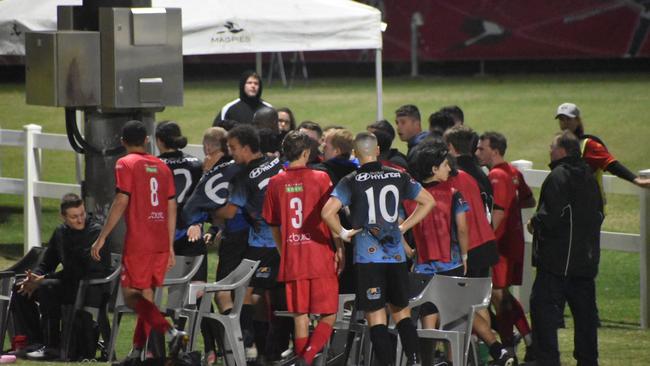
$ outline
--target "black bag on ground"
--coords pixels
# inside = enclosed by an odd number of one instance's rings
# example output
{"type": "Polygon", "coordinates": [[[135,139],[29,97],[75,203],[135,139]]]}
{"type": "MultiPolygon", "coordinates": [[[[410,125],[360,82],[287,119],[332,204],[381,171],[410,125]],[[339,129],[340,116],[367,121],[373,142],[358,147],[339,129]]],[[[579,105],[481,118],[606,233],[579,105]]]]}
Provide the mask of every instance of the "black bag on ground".
{"type": "Polygon", "coordinates": [[[167,364],[169,366],[201,366],[201,353],[198,351],[193,351],[191,352],[180,352],[175,359],[168,359],[167,364]]]}
{"type": "Polygon", "coordinates": [[[73,334],[71,341],[69,356],[70,360],[96,359],[97,348],[99,337],[99,328],[97,323],[93,320],[92,315],[85,311],[78,311],[75,315],[73,334]]]}

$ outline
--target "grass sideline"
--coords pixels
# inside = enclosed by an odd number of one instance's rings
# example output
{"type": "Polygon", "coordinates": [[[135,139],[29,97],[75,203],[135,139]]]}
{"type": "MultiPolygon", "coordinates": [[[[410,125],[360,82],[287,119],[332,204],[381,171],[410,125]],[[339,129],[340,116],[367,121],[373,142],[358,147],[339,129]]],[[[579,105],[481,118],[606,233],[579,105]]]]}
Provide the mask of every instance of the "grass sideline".
{"type": "MultiPolygon", "coordinates": [[[[399,105],[410,103],[419,105],[425,129],[427,116],[443,105],[459,104],[465,112],[467,124],[479,131],[494,130],[503,132],[510,140],[506,159],[530,159],[538,169],[545,169],[548,161],[548,145],[553,134],[559,128],[553,119],[556,106],[564,101],[573,101],[580,106],[588,133],[602,137],[612,152],[633,171],[650,168],[647,158],[650,148],[645,140],[650,134],[650,94],[646,93],[650,80],[649,74],[606,75],[554,75],[441,78],[387,78],[384,84],[384,116],[392,121],[392,113],[399,105]]],[[[598,300],[603,326],[598,333],[602,365],[650,365],[650,332],[638,329],[639,270],[637,254],[604,251],[598,283],[598,300]]],[[[276,86],[264,89],[264,97],[277,107],[286,105],[292,108],[299,120],[313,119],[323,125],[340,124],[358,132],[375,119],[374,81],[370,79],[315,79],[307,85],[297,84],[292,90],[276,86]]],[[[179,121],[191,143],[199,143],[202,134],[222,105],[236,97],[237,80],[187,82],[185,93],[185,107],[170,108],[157,115],[157,120],[172,119],[179,121]]],[[[24,86],[16,84],[0,84],[0,129],[19,129],[27,123],[41,124],[45,132],[64,133],[63,109],[24,105],[24,86]]],[[[0,194],[0,268],[4,268],[21,256],[22,230],[22,197],[0,194]]],[[[604,228],[614,231],[638,232],[638,202],[632,197],[609,195],[608,200],[608,215],[604,228]]],[[[43,157],[44,179],[71,183],[74,179],[72,153],[46,152],[43,157]]],[[[0,176],[22,177],[22,150],[14,148],[0,147],[0,176]]],[[[57,221],[57,200],[44,200],[43,240],[47,240],[57,221]]],[[[560,331],[563,364],[572,364],[572,329],[569,321],[569,329],[560,331]]],[[[121,329],[120,356],[128,351],[132,325],[127,322],[121,329]]],[[[216,264],[216,259],[214,253],[210,257],[211,269],[216,264]]],[[[21,364],[45,364],[20,361],[21,364]]]]}

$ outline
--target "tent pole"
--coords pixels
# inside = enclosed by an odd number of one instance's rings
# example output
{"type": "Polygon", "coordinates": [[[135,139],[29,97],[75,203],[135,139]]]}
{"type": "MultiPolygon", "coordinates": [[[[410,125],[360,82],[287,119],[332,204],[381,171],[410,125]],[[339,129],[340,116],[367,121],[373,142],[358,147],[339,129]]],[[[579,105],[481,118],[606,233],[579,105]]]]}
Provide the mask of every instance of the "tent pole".
{"type": "Polygon", "coordinates": [[[383,86],[382,74],[383,76],[382,69],[382,49],[375,49],[375,62],[376,78],[377,100],[377,109],[376,120],[378,121],[383,119],[383,86]]]}
{"type": "Polygon", "coordinates": [[[256,72],[261,78],[262,76],[262,71],[263,67],[262,62],[262,54],[261,52],[257,52],[255,55],[256,65],[256,72]]]}

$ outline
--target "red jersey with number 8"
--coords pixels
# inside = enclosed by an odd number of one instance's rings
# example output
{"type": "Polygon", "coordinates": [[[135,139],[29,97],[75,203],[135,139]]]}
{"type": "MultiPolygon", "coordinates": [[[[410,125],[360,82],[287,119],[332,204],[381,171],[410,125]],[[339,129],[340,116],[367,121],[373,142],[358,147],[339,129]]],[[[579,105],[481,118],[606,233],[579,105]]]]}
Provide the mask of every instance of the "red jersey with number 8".
{"type": "Polygon", "coordinates": [[[303,167],[294,168],[290,167],[270,179],[266,193],[263,209],[263,217],[268,224],[274,226],[281,226],[282,239],[281,263],[278,277],[278,281],[289,281],[319,278],[336,277],[333,248],[331,243],[329,230],[321,217],[321,211],[330,194],[331,188],[331,182],[327,173],[303,167]]]}
{"type": "Polygon", "coordinates": [[[125,241],[123,251],[123,255],[142,255],[150,253],[159,253],[168,252],[170,248],[168,222],[168,200],[175,197],[175,189],[173,176],[166,164],[159,159],[149,154],[131,153],[119,159],[115,165],[116,191],[129,195],[129,203],[125,213],[126,229],[125,241]]]}

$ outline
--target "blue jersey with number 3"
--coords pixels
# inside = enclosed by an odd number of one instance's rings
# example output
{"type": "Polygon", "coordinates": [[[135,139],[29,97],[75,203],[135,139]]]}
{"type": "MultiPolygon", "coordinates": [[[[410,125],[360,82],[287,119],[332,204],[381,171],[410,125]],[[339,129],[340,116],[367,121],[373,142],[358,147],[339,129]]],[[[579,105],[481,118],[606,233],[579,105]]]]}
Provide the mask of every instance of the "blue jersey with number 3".
{"type": "Polygon", "coordinates": [[[348,206],[350,211],[350,220],[353,229],[363,229],[353,237],[355,263],[399,263],[405,261],[405,254],[401,241],[401,234],[399,230],[399,221],[401,201],[408,199],[415,199],[422,187],[406,173],[383,166],[379,162],[366,163],[358,170],[344,177],[337,185],[331,195],[340,200],[343,206],[348,206]]]}

